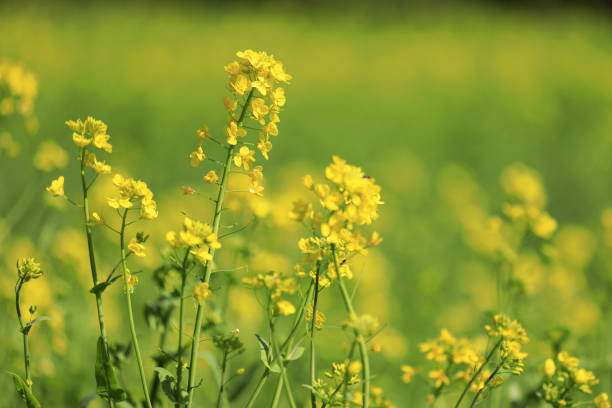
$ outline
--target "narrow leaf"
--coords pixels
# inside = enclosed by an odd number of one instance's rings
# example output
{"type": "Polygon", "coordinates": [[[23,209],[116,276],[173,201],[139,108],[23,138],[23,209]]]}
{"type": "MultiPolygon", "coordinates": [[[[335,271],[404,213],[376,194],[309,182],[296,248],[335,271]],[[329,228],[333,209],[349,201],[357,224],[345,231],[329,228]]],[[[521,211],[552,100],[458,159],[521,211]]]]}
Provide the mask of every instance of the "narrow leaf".
{"type": "Polygon", "coordinates": [[[34,396],[32,392],[30,387],[28,387],[21,377],[13,373],[8,373],[13,376],[13,379],[16,390],[23,400],[25,401],[27,408],[42,408],[42,406],[34,396]]]}
{"type": "Polygon", "coordinates": [[[126,400],[127,396],[126,392],[121,387],[116,376],[115,371],[106,352],[103,339],[99,336],[97,344],[97,351],[95,367],[96,386],[96,392],[102,399],[111,399],[115,401],[122,401],[126,400]]]}

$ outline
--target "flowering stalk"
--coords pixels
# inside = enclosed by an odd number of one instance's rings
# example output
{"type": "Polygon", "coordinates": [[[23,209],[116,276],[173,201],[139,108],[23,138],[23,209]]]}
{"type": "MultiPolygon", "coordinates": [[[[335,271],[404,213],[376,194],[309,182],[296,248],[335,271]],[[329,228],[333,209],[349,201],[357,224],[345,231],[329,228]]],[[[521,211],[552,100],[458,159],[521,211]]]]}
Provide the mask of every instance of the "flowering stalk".
{"type": "Polygon", "coordinates": [[[20,307],[20,293],[24,283],[24,280],[20,278],[16,284],[15,293],[15,303],[17,315],[20,327],[20,331],[22,334],[23,345],[24,363],[24,368],[26,380],[26,384],[31,390],[32,383],[30,371],[30,358],[28,336],[29,331],[25,330],[25,326],[22,317],[20,307]]]}
{"type": "MultiPolygon", "coordinates": [[[[292,324],[292,328],[288,336],[280,347],[281,352],[291,349],[293,344],[293,341],[305,313],[307,304],[310,299],[311,292],[314,286],[311,283],[304,297],[304,299],[296,315],[292,324]]],[[[252,408],[258,396],[266,382],[271,371],[266,367],[247,403],[245,408],[252,408]]],[[[275,391],[275,396],[278,392],[278,397],[274,398],[276,399],[280,397],[280,392],[282,385],[282,377],[279,377],[279,381],[277,383],[277,387],[278,391],[275,391]]],[[[277,358],[276,354],[273,358],[277,358]]],[[[270,363],[274,364],[274,360],[270,363]]]]}
{"type": "MultiPolygon", "coordinates": [[[[321,262],[317,262],[314,284],[314,293],[312,307],[312,316],[310,328],[310,382],[313,387],[316,381],[316,361],[314,337],[315,335],[317,308],[319,289],[319,280],[321,268],[321,262]]],[[[311,404],[312,408],[316,408],[316,394],[314,388],[311,391],[311,404]]]]}
{"type": "MultiPolygon", "coordinates": [[[[204,305],[199,303],[197,307],[194,332],[192,340],[189,366],[188,381],[188,399],[187,408],[192,406],[195,381],[195,376],[197,369],[197,354],[200,341],[201,329],[203,318],[203,309],[204,305]]],[[[223,205],[231,168],[234,150],[237,145],[229,145],[227,148],[227,153],[219,186],[214,212],[212,224],[213,234],[218,235],[223,205]]],[[[209,250],[210,259],[206,262],[203,275],[200,280],[205,283],[209,282],[212,271],[212,266],[216,249],[212,247],[209,250]]],[[[242,124],[248,109],[249,104],[255,89],[251,89],[247,97],[237,123],[239,127],[242,124]]]]}
{"type": "Polygon", "coordinates": [[[216,408],[221,408],[223,404],[225,380],[225,376],[227,368],[228,358],[228,354],[225,350],[223,353],[221,370],[219,382],[219,387],[216,404],[216,408]]]}
{"type": "MultiPolygon", "coordinates": [[[[369,406],[370,392],[370,369],[368,352],[365,339],[363,337],[356,328],[354,329],[355,339],[359,348],[362,366],[363,366],[362,377],[363,408],[367,408],[369,406]]],[[[338,261],[337,257],[335,244],[331,244],[331,248],[333,261],[337,276],[338,282],[343,300],[346,308],[350,316],[355,316],[356,314],[352,304],[352,300],[345,286],[338,261]]]]}
{"type": "MultiPolygon", "coordinates": [[[[179,302],[179,321],[178,334],[177,357],[178,362],[177,367],[177,382],[176,397],[177,401],[180,401],[181,395],[181,389],[183,369],[183,339],[184,317],[184,295],[187,277],[187,264],[189,256],[189,249],[186,249],[181,268],[181,282],[179,302]]],[[[181,403],[177,402],[174,408],[180,408],[181,403]]]]}
{"type": "Polygon", "coordinates": [[[129,272],[126,263],[125,232],[127,216],[129,208],[125,208],[121,219],[120,240],[121,262],[126,299],[126,303],[128,314],[128,322],[130,327],[130,331],[138,366],[140,378],[145,399],[146,405],[148,408],[152,408],[143,364],[134,322],[132,305],[131,300],[131,286],[129,272]]]}
{"type": "Polygon", "coordinates": [[[470,379],[464,388],[461,394],[454,407],[454,408],[458,408],[460,405],[467,392],[470,388],[473,383],[493,356],[497,350],[502,344],[503,338],[495,344],[486,357],[484,362],[480,366],[478,369],[470,379]]]}
{"type": "Polygon", "coordinates": [[[477,403],[478,399],[482,393],[487,387],[492,380],[503,366],[505,360],[502,360],[497,366],[492,373],[488,376],[483,385],[478,391],[474,397],[470,405],[470,408],[474,408],[477,403]]]}
{"type": "Polygon", "coordinates": [[[280,370],[280,376],[285,386],[286,391],[289,401],[291,408],[297,408],[295,401],[291,388],[291,386],[287,376],[284,358],[282,356],[281,351],[276,340],[275,331],[275,327],[273,318],[270,319],[271,343],[274,353],[278,359],[278,363],[280,370]]]}
{"type": "MultiPolygon", "coordinates": [[[[87,242],[89,261],[92,278],[93,288],[97,289],[99,286],[92,231],[89,208],[88,192],[92,185],[93,181],[87,184],[85,174],[87,150],[84,146],[81,150],[80,161],[80,174],[82,191],[84,223],[87,242]]],[[[99,290],[92,290],[96,300],[96,308],[99,326],[100,334],[106,359],[109,360],[109,350],[104,312],[102,299],[103,289],[99,290]]],[[[110,407],[114,408],[114,399],[109,397],[107,400],[110,407]]],[[[105,369],[106,384],[110,384],[110,378],[109,374],[105,369]]]]}

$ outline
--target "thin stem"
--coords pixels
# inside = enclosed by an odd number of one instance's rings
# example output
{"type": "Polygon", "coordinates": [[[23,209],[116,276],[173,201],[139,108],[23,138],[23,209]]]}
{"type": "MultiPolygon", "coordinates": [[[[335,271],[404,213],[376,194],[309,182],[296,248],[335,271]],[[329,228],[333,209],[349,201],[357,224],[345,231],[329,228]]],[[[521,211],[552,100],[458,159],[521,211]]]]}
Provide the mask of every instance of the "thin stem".
{"type": "Polygon", "coordinates": [[[152,408],[143,364],[134,321],[131,299],[131,292],[129,288],[129,284],[128,269],[126,263],[125,238],[126,219],[129,210],[126,208],[123,213],[120,234],[120,244],[125,293],[126,295],[126,304],[128,313],[128,317],[131,335],[139,370],[140,378],[144,395],[147,408],[152,408]]]}
{"type": "Polygon", "coordinates": [[[16,293],[15,300],[17,316],[19,321],[20,329],[22,334],[23,346],[24,362],[24,366],[26,381],[27,386],[31,389],[32,383],[30,369],[30,358],[28,337],[28,333],[24,331],[24,325],[21,313],[20,304],[20,293],[23,286],[23,280],[20,278],[17,284],[16,289],[16,293]]]}
{"type": "Polygon", "coordinates": [[[479,397],[486,388],[490,382],[499,371],[503,365],[505,361],[501,361],[495,369],[489,376],[484,383],[482,388],[477,392],[472,401],[469,408],[473,408],[476,404],[477,401],[479,397]]]}
{"type": "MultiPolygon", "coordinates": [[[[159,392],[160,386],[159,376],[155,372],[151,384],[150,399],[153,407],[160,401],[157,396],[159,392]]],[[[169,325],[166,323],[164,325],[162,333],[160,335],[159,345],[159,349],[163,352],[169,331],[168,329],[169,325]]],[[[159,364],[159,362],[156,358],[156,364],[161,366],[166,364],[159,364]]]]}
{"type": "MultiPolygon", "coordinates": [[[[200,341],[204,304],[198,303],[194,331],[192,338],[188,378],[188,399],[187,408],[192,408],[195,380],[195,376],[197,372],[197,355],[200,341]]],[[[231,169],[233,154],[236,145],[230,145],[227,149],[227,154],[219,186],[214,212],[212,226],[214,235],[218,236],[224,199],[229,179],[229,173],[231,169]]],[[[209,248],[210,259],[205,265],[202,281],[208,283],[210,279],[215,252],[215,248],[209,248]]],[[[254,93],[254,89],[251,89],[246,100],[245,105],[237,122],[237,126],[241,126],[247,111],[248,104],[254,93]]]]}
{"type": "Polygon", "coordinates": [[[348,368],[353,358],[354,353],[356,345],[356,341],[354,340],[351,345],[351,347],[348,356],[348,363],[346,368],[344,381],[343,384],[343,405],[341,406],[347,406],[348,404],[348,388],[349,372],[348,368]]]}
{"type": "Polygon", "coordinates": [[[245,406],[245,408],[252,408],[258,396],[262,389],[265,384],[270,372],[268,368],[265,368],[265,369],[256,386],[255,389],[251,395],[245,406]]]}
{"type": "Polygon", "coordinates": [[[271,408],[275,408],[278,406],[282,389],[283,383],[283,377],[279,376],[275,389],[273,400],[271,406],[271,408]]]}
{"type": "Polygon", "coordinates": [[[468,383],[467,383],[462,392],[454,407],[454,408],[458,408],[470,387],[475,380],[490,360],[494,354],[496,350],[500,347],[503,339],[500,339],[494,346],[490,351],[486,357],[485,360],[474,374],[468,383]]]}
{"type": "MultiPolygon", "coordinates": [[[[179,302],[179,321],[178,334],[177,357],[178,362],[177,369],[177,384],[176,397],[177,401],[180,401],[183,372],[184,369],[183,364],[183,339],[184,317],[184,294],[187,277],[187,264],[189,253],[189,248],[186,248],[181,270],[181,282],[179,302]]],[[[180,408],[181,403],[177,402],[174,408],[180,408]]]]}
{"type": "MultiPolygon", "coordinates": [[[[370,397],[370,367],[367,347],[364,339],[357,329],[354,329],[355,338],[357,342],[359,349],[363,368],[362,375],[363,408],[368,408],[370,397]]],[[[350,316],[356,316],[355,311],[353,306],[351,297],[349,295],[344,283],[337,258],[335,243],[331,245],[332,252],[332,256],[337,277],[341,293],[346,309],[350,316]]]]}
{"type": "MultiPolygon", "coordinates": [[[[318,260],[316,271],[314,287],[314,292],[312,308],[312,315],[310,327],[310,385],[314,386],[316,379],[316,367],[315,344],[314,339],[315,335],[317,307],[319,290],[319,279],[321,266],[321,262],[318,260]]],[[[310,393],[311,399],[311,407],[316,408],[316,394],[313,388],[310,393]]]]}
{"type": "MultiPolygon", "coordinates": [[[[90,221],[88,197],[88,188],[85,177],[85,159],[86,149],[82,148],[81,153],[80,176],[81,180],[83,204],[83,208],[84,224],[87,241],[88,253],[93,285],[94,289],[99,284],[98,279],[94,248],[93,236],[90,221]]],[[[102,291],[94,291],[100,334],[106,359],[109,360],[109,350],[102,298],[102,291]]],[[[105,370],[106,380],[106,384],[110,384],[110,377],[106,368],[105,370]]],[[[107,402],[111,408],[115,406],[113,399],[109,397],[107,402]]]]}
{"type": "Polygon", "coordinates": [[[274,353],[277,357],[281,376],[285,385],[285,389],[289,400],[290,406],[293,408],[297,408],[295,401],[288,378],[286,372],[285,361],[281,354],[280,349],[277,342],[275,338],[275,329],[274,324],[272,319],[270,319],[271,341],[274,353]]]}
{"type": "Polygon", "coordinates": [[[224,391],[225,381],[225,375],[227,367],[228,353],[224,351],[223,355],[222,364],[219,382],[219,387],[217,399],[216,404],[216,408],[221,408],[223,404],[224,391]]]}

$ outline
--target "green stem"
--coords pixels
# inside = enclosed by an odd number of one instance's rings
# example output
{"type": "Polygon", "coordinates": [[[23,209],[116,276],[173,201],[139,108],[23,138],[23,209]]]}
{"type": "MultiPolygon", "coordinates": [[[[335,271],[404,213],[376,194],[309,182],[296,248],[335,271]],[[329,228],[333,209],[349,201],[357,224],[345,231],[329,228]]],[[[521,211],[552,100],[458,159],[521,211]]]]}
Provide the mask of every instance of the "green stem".
{"type": "Polygon", "coordinates": [[[122,268],[126,298],[126,304],[128,313],[128,317],[132,341],[138,365],[141,382],[147,408],[152,408],[143,364],[135,327],[131,298],[131,293],[129,287],[128,269],[126,263],[125,238],[126,219],[129,210],[126,208],[123,213],[120,234],[120,246],[121,252],[122,268]]]}
{"type": "MultiPolygon", "coordinates": [[[[316,379],[316,364],[315,345],[314,338],[315,336],[317,307],[319,290],[319,279],[321,266],[321,262],[319,260],[317,263],[314,287],[314,293],[312,309],[312,317],[310,327],[310,385],[314,386],[316,379]]],[[[311,398],[311,407],[316,408],[316,394],[314,390],[311,390],[310,394],[311,398]]]]}
{"type": "MultiPolygon", "coordinates": [[[[155,371],[151,384],[150,398],[153,408],[160,401],[157,396],[159,392],[160,385],[159,377],[155,371]]],[[[163,351],[165,349],[165,345],[167,338],[168,332],[169,332],[168,328],[168,324],[164,324],[163,332],[160,335],[159,345],[159,349],[163,351]]],[[[158,361],[155,363],[161,366],[163,365],[158,363],[158,361]]]]}
{"type": "MultiPolygon", "coordinates": [[[[303,301],[294,319],[291,331],[281,346],[280,345],[281,352],[284,352],[292,347],[294,336],[302,320],[305,313],[306,306],[310,298],[310,294],[315,284],[311,283],[307,291],[303,301]]],[[[245,408],[252,408],[253,405],[266,382],[269,377],[270,370],[266,367],[263,373],[248,401],[245,408]]]]}
{"type": "Polygon", "coordinates": [[[490,382],[499,371],[503,365],[504,361],[501,361],[495,369],[486,380],[481,389],[477,392],[472,401],[469,408],[473,408],[476,404],[478,399],[482,393],[486,388],[490,382]]]}
{"type": "MultiPolygon", "coordinates": [[[[362,377],[363,408],[368,408],[370,397],[370,369],[368,353],[366,343],[362,335],[355,328],[354,333],[359,349],[363,368],[362,377]]],[[[331,245],[332,252],[332,256],[337,277],[341,293],[346,309],[350,316],[356,316],[354,308],[352,304],[352,300],[347,290],[342,277],[337,257],[335,243],[331,245]]]]}
{"type": "Polygon", "coordinates": [[[343,385],[343,405],[341,406],[348,406],[348,387],[349,373],[348,368],[353,358],[356,344],[356,341],[353,341],[351,345],[351,346],[348,357],[348,363],[346,368],[344,380],[343,385]]]}
{"type": "Polygon", "coordinates": [[[494,354],[496,350],[500,347],[503,339],[500,339],[494,346],[490,351],[486,357],[485,360],[474,374],[468,383],[467,383],[462,392],[454,407],[454,408],[458,408],[460,405],[467,392],[475,380],[490,360],[494,354]]]}
{"type": "Polygon", "coordinates": [[[295,401],[288,378],[286,372],[285,361],[278,346],[278,344],[275,338],[275,329],[274,324],[272,319],[270,319],[271,341],[274,353],[277,357],[281,376],[285,385],[285,389],[288,397],[291,408],[297,408],[295,401]]]}
{"type": "Polygon", "coordinates": [[[216,404],[216,408],[221,408],[223,404],[224,391],[225,379],[225,375],[227,367],[228,353],[224,351],[223,355],[221,371],[219,383],[219,389],[216,404]]]}
{"type": "MultiPolygon", "coordinates": [[[[177,369],[177,381],[176,400],[180,402],[181,396],[181,392],[183,372],[183,350],[182,346],[183,342],[184,318],[184,294],[187,277],[187,264],[189,252],[189,248],[187,248],[183,259],[181,274],[181,282],[179,304],[179,321],[178,334],[177,357],[178,362],[177,369]]],[[[181,402],[175,403],[175,408],[180,408],[181,402]]]]}
{"type": "Polygon", "coordinates": [[[273,399],[271,406],[271,408],[275,408],[278,406],[282,389],[283,383],[283,377],[279,376],[276,386],[273,399]]]}
{"type": "MultiPolygon", "coordinates": [[[[81,180],[83,204],[83,212],[90,267],[92,278],[93,287],[96,288],[99,282],[98,281],[97,269],[94,250],[94,246],[92,230],[90,223],[88,193],[91,183],[88,187],[85,177],[85,158],[86,150],[84,147],[81,152],[80,176],[81,180]]],[[[102,297],[102,291],[96,290],[94,293],[96,301],[96,307],[100,333],[102,340],[104,350],[107,361],[109,358],[109,350],[102,297]]],[[[108,398],[108,403],[111,408],[114,408],[115,404],[112,398],[108,398]]],[[[110,385],[109,374],[105,369],[106,378],[106,383],[110,385]]]]}
{"type": "Polygon", "coordinates": [[[23,286],[23,280],[20,278],[17,284],[16,289],[16,293],[15,300],[17,316],[19,321],[20,328],[20,332],[22,333],[23,346],[24,362],[24,368],[27,386],[31,389],[32,379],[31,381],[30,364],[30,358],[28,337],[28,333],[24,332],[24,325],[21,313],[20,304],[20,293],[23,286]]]}
{"type": "MultiPolygon", "coordinates": [[[[194,331],[192,338],[189,368],[188,379],[188,399],[187,408],[192,408],[193,396],[195,386],[195,376],[197,372],[197,355],[200,341],[204,304],[198,303],[194,331]]],[[[213,233],[218,236],[221,214],[230,173],[235,145],[230,145],[227,149],[227,155],[223,170],[216,200],[212,225],[213,233]]],[[[206,262],[204,269],[204,275],[201,280],[208,283],[210,279],[215,252],[215,248],[210,248],[209,253],[211,256],[210,260],[206,262]]],[[[240,116],[237,122],[237,126],[241,126],[247,111],[249,103],[255,90],[252,88],[247,97],[240,116]]]]}

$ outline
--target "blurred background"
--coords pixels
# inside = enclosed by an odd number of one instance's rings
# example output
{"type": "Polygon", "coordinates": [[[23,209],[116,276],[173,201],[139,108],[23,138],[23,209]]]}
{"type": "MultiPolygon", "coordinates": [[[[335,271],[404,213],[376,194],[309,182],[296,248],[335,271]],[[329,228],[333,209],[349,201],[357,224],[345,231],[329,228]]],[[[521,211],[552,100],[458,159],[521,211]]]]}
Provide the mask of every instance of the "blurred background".
{"type": "MultiPolygon", "coordinates": [[[[505,196],[499,180],[505,168],[519,162],[534,170],[547,190],[547,210],[560,222],[552,241],[564,260],[563,272],[539,261],[525,264],[525,301],[516,313],[531,334],[535,368],[547,354],[546,330],[564,326],[572,332],[568,345],[602,378],[602,389],[610,391],[612,380],[612,347],[610,341],[610,216],[605,211],[612,203],[612,30],[609,1],[579,2],[357,2],[330,4],[323,1],[283,2],[50,2],[0,2],[0,60],[19,62],[38,78],[38,90],[32,117],[0,123],[6,135],[0,141],[0,272],[1,340],[0,366],[12,371],[22,370],[12,300],[16,257],[32,254],[41,258],[47,276],[30,289],[41,313],[54,317],[50,324],[33,330],[35,386],[46,407],[73,407],[94,390],[93,363],[96,323],[79,212],[48,197],[43,188],[59,174],[66,176],[66,192],[78,196],[76,152],[64,121],[92,115],[108,123],[114,151],[109,160],[115,170],[146,180],[158,199],[160,219],[147,224],[153,243],[163,247],[163,233],[179,226],[182,209],[209,218],[208,188],[201,181],[203,170],[189,167],[188,155],[196,145],[195,130],[207,123],[213,135],[221,135],[225,120],[222,98],[226,93],[224,65],[235,58],[235,51],[249,48],[272,52],[295,78],[287,89],[287,102],[270,161],[265,163],[266,195],[260,202],[235,198],[235,207],[252,211],[269,234],[250,243],[249,270],[283,269],[290,272],[299,255],[295,243],[303,231],[286,217],[293,199],[308,196],[298,180],[306,171],[322,179],[324,167],[335,154],[361,167],[382,185],[385,204],[375,227],[385,238],[383,245],[359,263],[358,305],[389,325],[379,338],[383,350],[374,362],[378,383],[398,406],[418,406],[427,391],[425,384],[402,384],[399,365],[419,360],[417,344],[446,327],[462,335],[482,334],[482,312],[496,308],[495,263],[470,236],[474,214],[497,215],[505,196]],[[42,143],[50,139],[67,151],[63,169],[32,163],[42,143]],[[197,195],[182,196],[181,186],[194,186],[197,195]]],[[[260,325],[257,300],[249,290],[235,286],[233,316],[252,352],[257,346],[252,334],[260,325]]],[[[107,300],[113,340],[127,343],[120,289],[116,287],[107,300]]],[[[139,308],[158,294],[146,277],[135,294],[139,308]]],[[[16,404],[9,376],[0,376],[0,389],[8,407],[16,404]]],[[[149,356],[155,349],[157,334],[142,323],[139,327],[149,356]]],[[[525,391],[538,375],[536,369],[504,392],[525,391]]],[[[104,253],[116,254],[115,238],[100,231],[104,253]]],[[[140,263],[145,274],[160,263],[161,255],[152,254],[140,263]]],[[[95,208],[103,208],[108,181],[102,181],[95,208]]],[[[102,257],[103,268],[113,266],[118,256],[102,257]]],[[[333,329],[322,335],[322,344],[339,333],[333,329]]],[[[258,358],[253,352],[243,358],[247,367],[258,358]]],[[[331,348],[322,358],[331,358],[339,350],[331,348]]],[[[333,309],[331,295],[323,307],[333,309]]],[[[237,249],[248,245],[236,238],[237,249]]]]}

